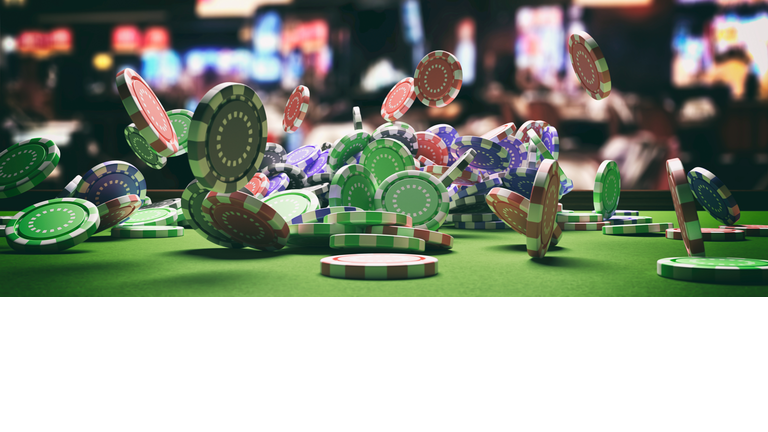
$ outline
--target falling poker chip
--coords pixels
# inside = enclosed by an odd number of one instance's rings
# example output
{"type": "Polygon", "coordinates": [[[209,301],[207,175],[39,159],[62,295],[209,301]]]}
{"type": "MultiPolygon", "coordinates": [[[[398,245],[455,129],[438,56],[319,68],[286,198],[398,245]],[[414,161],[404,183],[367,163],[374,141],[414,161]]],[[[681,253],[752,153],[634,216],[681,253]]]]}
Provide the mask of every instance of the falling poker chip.
{"type": "Polygon", "coordinates": [[[146,197],[146,183],[143,174],[132,164],[122,161],[109,161],[95,166],[85,174],[75,197],[88,200],[97,206],[124,195],[134,194],[143,199],[146,197]]]}
{"type": "Polygon", "coordinates": [[[293,133],[300,127],[308,111],[310,96],[310,91],[306,86],[300,85],[294,89],[285,106],[282,121],[283,130],[287,133],[293,133]]]}
{"type": "Polygon", "coordinates": [[[149,167],[155,169],[162,169],[167,164],[167,158],[158,154],[147,142],[143,136],[139,133],[139,129],[132,123],[125,128],[124,135],[127,143],[136,156],[149,167]]]}
{"type": "Polygon", "coordinates": [[[57,166],[60,159],[60,151],[53,141],[45,138],[35,138],[17,143],[0,152],[0,199],[19,195],[33,188],[45,180],[57,166]]]}
{"type": "Polygon", "coordinates": [[[611,79],[608,67],[604,56],[596,41],[588,34],[584,32],[576,32],[569,37],[568,44],[568,51],[570,62],[582,85],[590,96],[597,101],[605,98],[611,93],[611,79]]]}
{"type": "Polygon", "coordinates": [[[234,192],[245,186],[248,182],[259,170],[267,144],[267,119],[263,103],[257,94],[247,85],[235,83],[222,83],[209,90],[200,102],[195,110],[190,128],[188,144],[189,163],[193,174],[202,186],[213,191],[224,193],[234,192]]]}
{"type": "Polygon", "coordinates": [[[415,94],[424,105],[434,107],[443,107],[449,104],[457,97],[462,85],[463,74],[460,62],[453,54],[445,51],[435,51],[426,55],[420,62],[414,74],[415,94]]]}
{"type": "Polygon", "coordinates": [[[184,109],[177,109],[166,112],[178,139],[180,148],[177,152],[171,156],[175,157],[187,154],[188,141],[189,137],[189,131],[192,119],[194,113],[192,111],[184,109]]]}

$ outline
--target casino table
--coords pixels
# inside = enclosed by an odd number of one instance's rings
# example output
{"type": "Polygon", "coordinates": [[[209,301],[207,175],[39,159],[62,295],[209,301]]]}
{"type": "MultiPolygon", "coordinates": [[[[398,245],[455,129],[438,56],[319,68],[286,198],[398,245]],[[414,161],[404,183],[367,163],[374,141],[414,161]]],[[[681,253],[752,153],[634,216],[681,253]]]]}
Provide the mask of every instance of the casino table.
{"type": "MultiPolygon", "coordinates": [[[[14,253],[0,238],[0,295],[5,296],[763,296],[768,295],[768,285],[744,286],[687,282],[663,278],[656,274],[656,261],[661,258],[685,256],[683,241],[666,239],[663,233],[638,236],[611,236],[596,232],[565,232],[560,245],[551,248],[544,259],[532,259],[526,254],[525,237],[511,230],[495,231],[465,230],[445,227],[440,230],[455,237],[453,250],[425,253],[439,258],[437,275],[422,279],[377,281],[336,279],[320,275],[320,258],[340,253],[332,249],[286,248],[272,254],[252,249],[232,250],[213,245],[188,228],[182,238],[148,239],[120,239],[111,237],[108,230],[73,248],[57,254],[38,255],[14,253]]],[[[768,237],[747,237],[746,241],[706,242],[707,256],[768,258],[768,237]]],[[[765,224],[768,219],[767,211],[743,211],[739,224],[765,224]]],[[[655,222],[677,222],[673,211],[641,211],[641,215],[652,216],[655,222]]],[[[702,227],[716,227],[720,224],[704,211],[698,211],[702,227]]]]}

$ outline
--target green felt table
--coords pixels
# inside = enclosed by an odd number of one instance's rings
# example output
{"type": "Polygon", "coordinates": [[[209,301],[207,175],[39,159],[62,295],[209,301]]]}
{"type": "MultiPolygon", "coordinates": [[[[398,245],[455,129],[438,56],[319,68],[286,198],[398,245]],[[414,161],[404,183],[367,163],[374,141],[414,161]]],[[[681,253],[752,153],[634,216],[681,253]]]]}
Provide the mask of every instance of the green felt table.
{"type": "MultiPolygon", "coordinates": [[[[452,251],[426,254],[439,258],[439,275],[423,279],[380,281],[343,280],[320,275],[320,259],[339,252],[332,249],[286,248],[273,254],[251,249],[231,250],[213,245],[188,228],[182,238],[150,239],[120,239],[110,237],[108,230],[69,250],[58,254],[32,255],[15,253],[0,238],[0,295],[7,296],[761,296],[768,295],[768,286],[742,286],[686,282],[662,278],[656,274],[656,261],[661,258],[686,255],[683,241],[666,239],[663,233],[640,236],[611,236],[596,232],[565,232],[560,245],[551,248],[544,259],[530,259],[526,252],[525,238],[513,231],[485,231],[442,228],[456,239],[452,251]]],[[[707,256],[757,258],[768,259],[768,237],[748,237],[745,242],[706,242],[707,256]]],[[[741,224],[768,224],[768,212],[742,212],[741,224]]],[[[652,216],[656,222],[676,222],[674,212],[642,211],[642,215],[652,216]]],[[[705,212],[698,212],[703,227],[718,227],[718,223],[705,212]]]]}

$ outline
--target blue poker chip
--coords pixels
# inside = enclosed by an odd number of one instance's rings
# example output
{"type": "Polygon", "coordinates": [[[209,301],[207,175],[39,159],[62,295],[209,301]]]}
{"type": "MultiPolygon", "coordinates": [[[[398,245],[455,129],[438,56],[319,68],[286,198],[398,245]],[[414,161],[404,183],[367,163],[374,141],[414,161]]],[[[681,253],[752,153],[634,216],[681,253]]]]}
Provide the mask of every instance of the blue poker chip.
{"type": "MultiPolygon", "coordinates": [[[[559,141],[559,137],[556,129],[552,126],[548,126],[544,128],[544,129],[540,138],[543,143],[547,149],[552,155],[555,160],[559,160],[559,152],[560,148],[559,141]]],[[[544,157],[539,151],[539,161],[543,161],[544,157]]]]}
{"type": "Polygon", "coordinates": [[[456,193],[456,198],[464,198],[469,196],[481,194],[485,194],[492,189],[499,186],[503,183],[502,179],[498,177],[491,177],[476,184],[462,188],[456,193]]]}
{"type": "Polygon", "coordinates": [[[469,165],[471,168],[488,172],[495,172],[504,171],[508,169],[510,165],[510,159],[508,150],[500,145],[490,140],[481,137],[471,136],[464,136],[454,140],[451,150],[456,158],[470,149],[474,149],[477,153],[474,159],[469,165]]]}
{"type": "Polygon", "coordinates": [[[286,190],[290,182],[290,178],[284,173],[281,173],[277,175],[269,178],[269,184],[267,192],[264,196],[265,198],[269,196],[273,193],[280,192],[286,190]]]}
{"type": "Polygon", "coordinates": [[[309,166],[312,166],[318,158],[321,151],[319,146],[309,145],[305,145],[287,154],[285,159],[285,163],[292,165],[304,170],[309,166]]]}
{"type": "Polygon", "coordinates": [[[328,207],[304,213],[291,219],[290,224],[311,223],[322,223],[325,217],[326,216],[333,213],[345,212],[362,211],[362,209],[351,206],[336,206],[332,207],[328,207]]]}
{"type": "MultiPolygon", "coordinates": [[[[451,126],[447,124],[437,124],[427,129],[427,132],[430,132],[438,136],[446,145],[450,149],[453,142],[458,136],[458,132],[451,126]]],[[[448,165],[451,165],[457,160],[449,150],[449,161],[448,165]]]]}
{"type": "Polygon", "coordinates": [[[331,173],[332,169],[330,167],[327,163],[330,153],[329,149],[325,151],[321,152],[315,162],[309,167],[304,170],[308,178],[316,174],[327,173],[331,173]]]}
{"type": "Polygon", "coordinates": [[[640,224],[653,223],[653,218],[649,216],[614,216],[606,220],[613,225],[621,225],[640,224]]]}
{"type": "Polygon", "coordinates": [[[503,186],[523,196],[527,199],[530,199],[530,197],[534,182],[538,169],[521,167],[515,170],[510,170],[503,179],[503,186]]]}
{"type": "Polygon", "coordinates": [[[523,167],[526,162],[527,152],[525,147],[521,141],[511,136],[498,142],[498,144],[507,149],[510,159],[509,170],[514,170],[518,168],[523,167]]]}
{"type": "Polygon", "coordinates": [[[85,174],[77,190],[75,197],[87,200],[98,206],[113,199],[132,194],[144,199],[146,195],[146,183],[143,174],[132,164],[122,161],[109,161],[95,166],[85,174]]]}
{"type": "Polygon", "coordinates": [[[740,209],[730,191],[720,179],[708,170],[700,167],[695,167],[688,173],[687,178],[689,185],[694,196],[704,209],[708,211],[713,218],[726,225],[733,225],[740,219],[740,209]]]}
{"type": "Polygon", "coordinates": [[[573,181],[569,178],[564,179],[566,180],[561,180],[560,183],[561,184],[559,194],[559,198],[567,194],[573,190],[574,186],[573,181]]]}

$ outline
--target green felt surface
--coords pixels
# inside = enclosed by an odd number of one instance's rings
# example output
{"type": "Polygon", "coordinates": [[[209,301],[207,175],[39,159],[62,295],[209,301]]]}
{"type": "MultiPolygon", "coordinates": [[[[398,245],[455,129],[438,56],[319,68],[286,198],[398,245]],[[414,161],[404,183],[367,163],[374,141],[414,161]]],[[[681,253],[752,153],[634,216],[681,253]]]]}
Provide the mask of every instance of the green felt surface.
{"type": "MultiPolygon", "coordinates": [[[[189,229],[182,238],[152,239],[112,239],[107,231],[70,250],[59,254],[41,255],[17,255],[0,238],[0,295],[7,296],[745,296],[768,296],[768,286],[740,286],[693,283],[666,279],[656,275],[656,259],[686,255],[682,241],[666,239],[663,233],[640,236],[610,236],[597,232],[566,232],[560,245],[550,250],[543,260],[530,259],[526,253],[524,237],[512,231],[475,231],[444,228],[445,232],[456,237],[453,251],[429,254],[439,258],[439,274],[430,278],[399,281],[364,281],[327,278],[320,274],[320,258],[339,253],[330,249],[286,248],[276,253],[266,253],[251,249],[233,250],[217,247],[189,229]]],[[[750,237],[744,242],[706,242],[708,256],[740,257],[768,259],[768,237],[750,237]]],[[[768,224],[768,212],[744,212],[739,223],[768,224]]],[[[673,212],[645,212],[641,215],[653,216],[655,222],[676,222],[673,212]]],[[[715,227],[720,225],[705,212],[699,212],[703,227],[715,227]]]]}

